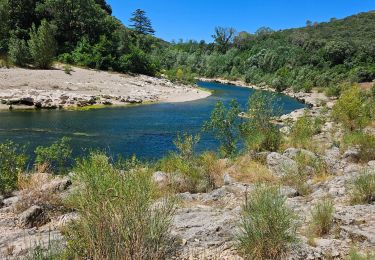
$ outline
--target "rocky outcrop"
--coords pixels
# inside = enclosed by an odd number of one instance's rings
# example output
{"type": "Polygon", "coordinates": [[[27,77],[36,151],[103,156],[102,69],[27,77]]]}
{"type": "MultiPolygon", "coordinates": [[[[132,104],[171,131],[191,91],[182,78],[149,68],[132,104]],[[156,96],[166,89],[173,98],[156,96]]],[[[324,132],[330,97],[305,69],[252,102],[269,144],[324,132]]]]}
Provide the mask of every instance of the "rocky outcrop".
{"type": "Polygon", "coordinates": [[[267,166],[270,171],[276,176],[278,177],[282,177],[286,175],[289,171],[293,171],[294,172],[298,170],[298,166],[296,162],[288,157],[284,155],[282,155],[278,153],[272,152],[274,153],[270,153],[267,157],[267,166]]]}

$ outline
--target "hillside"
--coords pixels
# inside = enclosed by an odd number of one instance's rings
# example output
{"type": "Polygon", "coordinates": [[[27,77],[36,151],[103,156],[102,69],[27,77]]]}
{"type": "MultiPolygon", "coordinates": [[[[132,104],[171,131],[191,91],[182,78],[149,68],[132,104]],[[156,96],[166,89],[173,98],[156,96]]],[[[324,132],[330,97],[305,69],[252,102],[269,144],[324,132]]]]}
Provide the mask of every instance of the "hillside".
{"type": "Polygon", "coordinates": [[[341,20],[331,19],[331,22],[309,24],[303,28],[283,30],[276,32],[269,28],[261,28],[254,34],[243,32],[231,37],[229,28],[221,28],[216,36],[214,44],[207,44],[200,42],[191,41],[184,43],[178,43],[167,49],[160,50],[154,55],[160,57],[162,66],[172,71],[182,70],[187,74],[196,74],[207,77],[223,77],[229,79],[241,79],[254,84],[268,84],[279,90],[292,87],[296,90],[310,91],[313,87],[321,87],[328,88],[328,94],[338,95],[341,83],[368,82],[374,80],[375,76],[375,12],[367,12],[345,18],[341,20]],[[225,37],[229,44],[224,45],[219,37],[225,37]]]}

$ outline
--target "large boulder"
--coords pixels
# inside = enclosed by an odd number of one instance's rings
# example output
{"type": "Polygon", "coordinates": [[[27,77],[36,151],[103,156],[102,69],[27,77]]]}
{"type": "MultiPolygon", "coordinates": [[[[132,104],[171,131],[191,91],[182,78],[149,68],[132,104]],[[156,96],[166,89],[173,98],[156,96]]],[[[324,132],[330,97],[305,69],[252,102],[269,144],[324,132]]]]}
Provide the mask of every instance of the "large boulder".
{"type": "Polygon", "coordinates": [[[317,158],[317,156],[312,152],[304,149],[290,148],[286,150],[285,150],[283,154],[285,156],[293,160],[295,160],[297,156],[302,155],[306,156],[307,158],[312,159],[312,160],[317,158]]]}
{"type": "Polygon", "coordinates": [[[298,166],[296,162],[288,157],[275,152],[271,153],[267,156],[267,166],[270,171],[276,176],[278,177],[282,177],[286,175],[289,171],[296,171],[298,170],[298,166]]]}
{"type": "Polygon", "coordinates": [[[350,148],[343,154],[342,158],[345,162],[350,163],[358,163],[360,158],[359,154],[359,150],[355,148],[350,148]]]}

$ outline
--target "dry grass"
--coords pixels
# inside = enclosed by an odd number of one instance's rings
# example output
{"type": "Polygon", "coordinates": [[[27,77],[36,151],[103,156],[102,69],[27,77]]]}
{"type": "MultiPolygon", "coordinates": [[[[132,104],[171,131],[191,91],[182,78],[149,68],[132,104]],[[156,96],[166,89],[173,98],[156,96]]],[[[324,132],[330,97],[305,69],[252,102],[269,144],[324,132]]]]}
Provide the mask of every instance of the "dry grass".
{"type": "Polygon", "coordinates": [[[57,210],[59,209],[63,209],[63,205],[61,197],[52,190],[46,189],[42,186],[53,180],[53,178],[50,174],[44,173],[35,173],[27,176],[23,175],[19,176],[18,181],[18,186],[20,191],[20,195],[21,199],[19,201],[16,205],[15,211],[20,212],[25,210],[33,205],[38,205],[49,209],[53,209],[57,210]]]}
{"type": "Polygon", "coordinates": [[[239,182],[246,183],[271,183],[275,184],[278,183],[278,179],[268,170],[266,166],[258,162],[253,160],[249,155],[245,155],[238,158],[235,162],[233,166],[229,169],[229,173],[232,178],[239,182]]]}

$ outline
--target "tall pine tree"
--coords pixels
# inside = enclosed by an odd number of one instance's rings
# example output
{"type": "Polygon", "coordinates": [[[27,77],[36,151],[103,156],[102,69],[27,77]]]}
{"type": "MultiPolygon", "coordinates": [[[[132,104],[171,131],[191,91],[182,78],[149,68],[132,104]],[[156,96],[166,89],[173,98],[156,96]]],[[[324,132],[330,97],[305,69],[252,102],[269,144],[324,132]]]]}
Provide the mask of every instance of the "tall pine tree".
{"type": "Polygon", "coordinates": [[[132,14],[134,16],[129,21],[133,23],[130,26],[137,32],[141,34],[149,34],[153,35],[155,32],[155,31],[152,26],[151,21],[146,15],[146,13],[144,10],[138,9],[132,14]]]}

